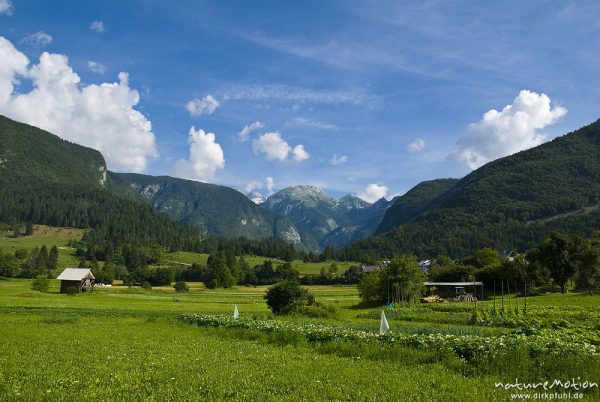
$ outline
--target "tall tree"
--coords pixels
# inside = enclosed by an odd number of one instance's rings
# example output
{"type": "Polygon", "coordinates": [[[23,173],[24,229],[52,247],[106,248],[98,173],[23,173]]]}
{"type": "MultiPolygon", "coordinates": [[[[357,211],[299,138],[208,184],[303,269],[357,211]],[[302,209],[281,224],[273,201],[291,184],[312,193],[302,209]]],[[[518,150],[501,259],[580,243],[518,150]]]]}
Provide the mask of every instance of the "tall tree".
{"type": "Polygon", "coordinates": [[[575,237],[569,236],[555,232],[553,232],[542,244],[535,253],[531,256],[546,267],[547,267],[554,282],[560,286],[562,293],[566,293],[568,281],[572,278],[576,271],[578,263],[578,254],[579,242],[575,237]]]}
{"type": "Polygon", "coordinates": [[[591,295],[594,289],[600,283],[600,233],[596,232],[593,237],[590,238],[583,241],[578,255],[578,260],[576,280],[577,284],[586,288],[591,295]]]}

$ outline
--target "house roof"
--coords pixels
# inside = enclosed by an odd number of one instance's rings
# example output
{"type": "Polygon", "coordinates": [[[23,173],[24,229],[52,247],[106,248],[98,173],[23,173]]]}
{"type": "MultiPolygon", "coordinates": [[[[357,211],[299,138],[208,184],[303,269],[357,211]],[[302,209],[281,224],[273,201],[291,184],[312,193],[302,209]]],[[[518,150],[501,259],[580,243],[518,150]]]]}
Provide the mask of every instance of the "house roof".
{"type": "Polygon", "coordinates": [[[94,275],[92,274],[91,269],[85,268],[66,268],[57,278],[58,280],[79,281],[86,279],[95,279],[94,275]]]}

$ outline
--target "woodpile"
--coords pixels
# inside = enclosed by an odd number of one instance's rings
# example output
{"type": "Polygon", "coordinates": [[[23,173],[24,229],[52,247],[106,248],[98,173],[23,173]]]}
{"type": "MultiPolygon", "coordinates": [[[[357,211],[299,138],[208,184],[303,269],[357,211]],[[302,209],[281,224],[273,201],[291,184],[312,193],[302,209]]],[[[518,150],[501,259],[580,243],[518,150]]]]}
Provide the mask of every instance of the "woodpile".
{"type": "Polygon", "coordinates": [[[456,302],[474,302],[478,301],[477,297],[473,296],[475,295],[467,294],[462,294],[455,297],[449,299],[449,301],[456,302]]]}
{"type": "Polygon", "coordinates": [[[421,303],[439,303],[444,302],[444,299],[437,295],[431,295],[433,296],[429,296],[423,297],[420,299],[421,303]]]}

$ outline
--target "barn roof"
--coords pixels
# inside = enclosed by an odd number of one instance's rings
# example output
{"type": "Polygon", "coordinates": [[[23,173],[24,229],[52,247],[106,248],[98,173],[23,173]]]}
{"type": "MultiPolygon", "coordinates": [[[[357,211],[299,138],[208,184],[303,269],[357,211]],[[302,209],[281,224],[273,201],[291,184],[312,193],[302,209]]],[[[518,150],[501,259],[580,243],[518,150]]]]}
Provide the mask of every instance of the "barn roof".
{"type": "Polygon", "coordinates": [[[76,281],[80,281],[84,279],[95,279],[94,275],[92,274],[91,269],[85,268],[67,268],[56,278],[59,280],[76,281]]]}

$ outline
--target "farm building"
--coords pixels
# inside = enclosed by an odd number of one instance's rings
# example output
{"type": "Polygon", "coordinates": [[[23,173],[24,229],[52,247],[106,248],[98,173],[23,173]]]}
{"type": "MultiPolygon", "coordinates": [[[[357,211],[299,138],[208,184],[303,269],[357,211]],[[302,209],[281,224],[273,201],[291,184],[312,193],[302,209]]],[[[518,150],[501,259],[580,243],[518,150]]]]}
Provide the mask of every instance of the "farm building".
{"type": "Polygon", "coordinates": [[[56,278],[61,281],[60,293],[67,293],[67,289],[71,288],[75,288],[78,293],[87,289],[92,289],[95,282],[95,278],[90,269],[84,268],[67,268],[56,278]]]}
{"type": "Polygon", "coordinates": [[[361,263],[361,271],[364,273],[376,272],[375,271],[380,269],[380,267],[376,265],[368,265],[363,263],[362,265],[361,263]]]}

